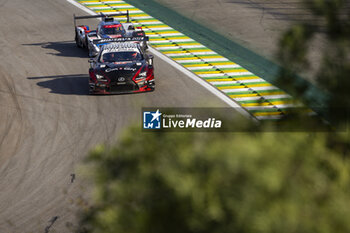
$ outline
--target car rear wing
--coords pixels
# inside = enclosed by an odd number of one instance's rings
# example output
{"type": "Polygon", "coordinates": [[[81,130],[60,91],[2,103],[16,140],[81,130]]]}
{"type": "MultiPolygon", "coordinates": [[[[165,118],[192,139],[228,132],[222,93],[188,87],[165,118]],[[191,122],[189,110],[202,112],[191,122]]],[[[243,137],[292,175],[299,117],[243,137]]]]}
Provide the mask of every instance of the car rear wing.
{"type": "Polygon", "coordinates": [[[116,42],[136,42],[149,41],[149,37],[147,36],[143,36],[145,37],[129,37],[113,38],[99,39],[95,39],[93,40],[93,44],[111,43],[116,42]]]}
{"type": "Polygon", "coordinates": [[[76,20],[81,19],[99,18],[102,18],[103,19],[112,17],[117,16],[126,16],[127,18],[127,22],[129,23],[130,21],[129,10],[127,10],[126,13],[110,14],[106,15],[101,12],[99,15],[95,15],[81,16],[76,16],[75,14],[73,15],[74,19],[74,25],[76,28],[76,20]]]}

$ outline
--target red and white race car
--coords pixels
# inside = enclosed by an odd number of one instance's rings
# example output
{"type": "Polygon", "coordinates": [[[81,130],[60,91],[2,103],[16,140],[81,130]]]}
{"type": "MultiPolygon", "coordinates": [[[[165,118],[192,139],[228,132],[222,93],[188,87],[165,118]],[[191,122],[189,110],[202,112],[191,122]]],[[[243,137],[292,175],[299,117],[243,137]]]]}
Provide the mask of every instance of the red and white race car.
{"type": "MultiPolygon", "coordinates": [[[[134,27],[133,23],[130,22],[129,13],[127,10],[127,13],[109,14],[108,16],[101,13],[100,15],[78,16],[74,16],[75,33],[75,37],[76,45],[81,48],[88,48],[89,56],[92,57],[96,56],[99,52],[100,48],[103,44],[101,43],[97,43],[98,39],[100,41],[104,39],[130,38],[139,37],[145,37],[145,33],[141,27],[134,27]],[[91,18],[102,18],[102,21],[98,25],[96,30],[90,30],[90,27],[86,25],[76,25],[76,21],[79,19],[89,19],[91,18]],[[113,18],[115,16],[126,16],[126,21],[127,22],[123,23],[113,18]]],[[[141,47],[144,51],[148,48],[147,41],[141,40],[143,41],[139,41],[141,47]]]]}

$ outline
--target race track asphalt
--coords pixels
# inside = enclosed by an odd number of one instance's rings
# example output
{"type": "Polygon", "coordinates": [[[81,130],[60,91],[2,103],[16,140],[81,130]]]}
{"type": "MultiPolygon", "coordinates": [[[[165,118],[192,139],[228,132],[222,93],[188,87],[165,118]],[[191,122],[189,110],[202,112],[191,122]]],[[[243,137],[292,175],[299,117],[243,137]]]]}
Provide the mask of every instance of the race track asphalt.
{"type": "MultiPolygon", "coordinates": [[[[75,224],[73,203],[85,193],[85,188],[78,175],[72,184],[71,175],[76,173],[76,167],[82,160],[93,146],[99,143],[112,143],[123,129],[131,123],[141,123],[141,107],[227,107],[222,101],[192,80],[157,57],[155,58],[156,74],[156,92],[143,94],[101,96],[89,96],[87,81],[88,61],[87,52],[76,48],[74,41],[73,13],[81,15],[86,13],[63,0],[0,0],[0,137],[0,233],[70,232],[67,227],[71,224],[75,224]]],[[[91,19],[88,24],[95,25],[97,21],[91,19]]]]}

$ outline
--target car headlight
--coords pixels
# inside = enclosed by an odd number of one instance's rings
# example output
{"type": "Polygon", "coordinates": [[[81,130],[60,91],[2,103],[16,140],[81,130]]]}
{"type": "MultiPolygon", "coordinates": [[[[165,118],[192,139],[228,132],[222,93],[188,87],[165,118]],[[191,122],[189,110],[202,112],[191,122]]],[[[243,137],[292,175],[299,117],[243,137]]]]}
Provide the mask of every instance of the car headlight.
{"type": "Polygon", "coordinates": [[[98,80],[104,79],[104,76],[96,74],[97,81],[98,80]]]}
{"type": "Polygon", "coordinates": [[[138,75],[141,77],[146,77],[147,76],[147,72],[143,72],[138,75]]]}

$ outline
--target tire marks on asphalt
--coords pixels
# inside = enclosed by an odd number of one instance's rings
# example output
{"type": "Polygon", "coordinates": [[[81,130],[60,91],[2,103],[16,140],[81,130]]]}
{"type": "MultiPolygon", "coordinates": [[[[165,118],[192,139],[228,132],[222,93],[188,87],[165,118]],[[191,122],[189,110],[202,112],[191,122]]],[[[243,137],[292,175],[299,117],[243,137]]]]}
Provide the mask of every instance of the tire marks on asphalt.
{"type": "Polygon", "coordinates": [[[55,216],[50,219],[52,220],[49,220],[49,224],[50,223],[47,227],[46,225],[45,232],[45,233],[49,233],[49,232],[51,228],[54,224],[59,218],[59,216],[55,216]]]}
{"type": "MultiPolygon", "coordinates": [[[[21,106],[19,101],[17,95],[15,87],[13,80],[3,73],[0,73],[2,80],[1,84],[6,85],[0,89],[5,90],[1,93],[7,93],[10,97],[11,102],[14,107],[14,112],[8,110],[6,116],[5,124],[2,124],[3,130],[0,134],[0,160],[3,164],[6,160],[4,159],[12,158],[13,155],[17,153],[20,147],[19,145],[21,144],[24,131],[24,126],[23,128],[24,123],[23,119],[21,106]],[[15,140],[7,141],[7,137],[12,134],[16,134],[17,136],[15,140]]],[[[0,168],[0,172],[6,170],[5,166],[0,168]]],[[[1,101],[6,98],[0,98],[1,101]]]]}

